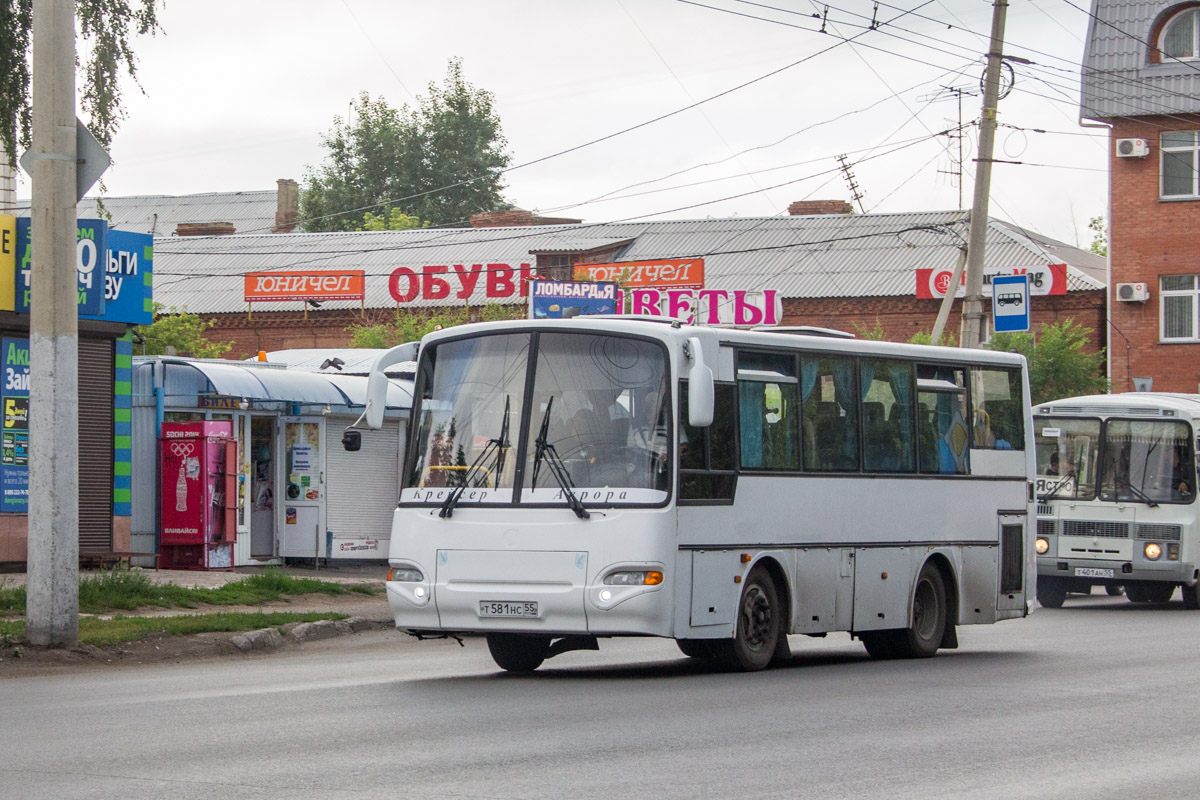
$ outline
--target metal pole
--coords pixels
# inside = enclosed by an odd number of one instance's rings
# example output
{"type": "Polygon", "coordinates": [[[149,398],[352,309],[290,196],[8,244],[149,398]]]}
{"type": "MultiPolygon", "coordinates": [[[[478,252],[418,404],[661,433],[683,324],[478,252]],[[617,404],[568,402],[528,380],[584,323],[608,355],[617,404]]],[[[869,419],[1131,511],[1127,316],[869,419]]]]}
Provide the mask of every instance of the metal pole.
{"type": "Polygon", "coordinates": [[[34,0],[32,26],[32,195],[31,218],[32,254],[30,337],[30,429],[27,610],[27,636],[32,644],[70,646],[78,640],[78,353],[76,239],[76,157],[74,6],[72,0],[34,0]]]}
{"type": "Polygon", "coordinates": [[[978,348],[982,338],[982,292],[985,243],[989,218],[989,194],[1001,65],[1007,0],[994,0],[993,17],[980,122],[979,149],[976,161],[976,177],[968,242],[968,255],[966,267],[966,296],[963,303],[962,348],[978,348]]]}

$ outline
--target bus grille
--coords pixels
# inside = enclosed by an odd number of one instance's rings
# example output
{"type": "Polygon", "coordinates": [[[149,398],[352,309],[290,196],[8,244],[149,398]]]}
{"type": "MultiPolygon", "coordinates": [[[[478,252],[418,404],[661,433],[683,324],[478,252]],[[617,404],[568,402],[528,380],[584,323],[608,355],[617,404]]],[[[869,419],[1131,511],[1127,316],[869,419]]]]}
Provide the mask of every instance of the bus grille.
{"type": "Polygon", "coordinates": [[[1129,523],[1115,522],[1087,521],[1074,520],[1063,520],[1063,535],[1070,536],[1080,536],[1106,538],[1130,538],[1129,523]]]}
{"type": "Polygon", "coordinates": [[[1049,516],[1053,515],[1053,507],[1048,504],[1039,504],[1037,507],[1037,514],[1041,516],[1049,516]]]}
{"type": "Polygon", "coordinates": [[[1023,557],[1023,535],[1024,526],[1020,524],[1006,524],[1001,526],[1001,557],[1000,592],[1005,593],[1013,593],[1022,591],[1024,564],[1023,557]]]}
{"type": "Polygon", "coordinates": [[[1181,537],[1181,526],[1177,525],[1159,524],[1139,524],[1137,527],[1137,539],[1143,539],[1166,540],[1179,541],[1181,537]]]}
{"type": "Polygon", "coordinates": [[[1040,537],[1046,537],[1054,535],[1056,532],[1056,520],[1040,519],[1037,522],[1037,535],[1040,537]]]}

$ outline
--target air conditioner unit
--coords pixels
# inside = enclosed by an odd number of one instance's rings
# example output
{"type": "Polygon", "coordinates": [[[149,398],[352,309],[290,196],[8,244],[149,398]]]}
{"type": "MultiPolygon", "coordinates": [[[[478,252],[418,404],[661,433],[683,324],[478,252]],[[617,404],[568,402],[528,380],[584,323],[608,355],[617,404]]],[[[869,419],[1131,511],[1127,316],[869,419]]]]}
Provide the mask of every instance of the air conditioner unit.
{"type": "Polygon", "coordinates": [[[1147,284],[1143,283],[1118,283],[1116,289],[1116,299],[1121,302],[1146,302],[1149,298],[1149,290],[1147,284]]]}
{"type": "Polygon", "coordinates": [[[1149,144],[1145,139],[1137,138],[1124,138],[1116,140],[1116,153],[1117,157],[1128,158],[1132,157],[1141,158],[1146,157],[1149,153],[1149,144]]]}

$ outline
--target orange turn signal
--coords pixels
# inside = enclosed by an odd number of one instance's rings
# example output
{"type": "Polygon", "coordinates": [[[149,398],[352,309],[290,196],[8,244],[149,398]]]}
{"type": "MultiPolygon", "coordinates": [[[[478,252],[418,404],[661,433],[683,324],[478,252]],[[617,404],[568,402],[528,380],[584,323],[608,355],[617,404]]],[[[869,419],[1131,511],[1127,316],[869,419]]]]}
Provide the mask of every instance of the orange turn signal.
{"type": "Polygon", "coordinates": [[[644,585],[660,585],[663,581],[663,573],[658,571],[649,571],[645,573],[645,578],[644,585]]]}
{"type": "Polygon", "coordinates": [[[751,555],[743,553],[740,557],[741,563],[745,564],[751,562],[751,555]]]}

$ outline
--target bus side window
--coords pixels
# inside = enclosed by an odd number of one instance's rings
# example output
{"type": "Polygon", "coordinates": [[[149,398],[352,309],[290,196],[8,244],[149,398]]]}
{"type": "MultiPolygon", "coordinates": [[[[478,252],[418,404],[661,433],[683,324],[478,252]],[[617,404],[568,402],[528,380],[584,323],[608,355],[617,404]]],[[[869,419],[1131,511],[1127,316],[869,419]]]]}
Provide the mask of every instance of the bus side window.
{"type": "Polygon", "coordinates": [[[1025,446],[1024,411],[1020,370],[976,366],[970,369],[972,416],[972,446],[977,449],[1008,449],[1023,450],[1025,446]]]}
{"type": "Polygon", "coordinates": [[[688,387],[685,381],[680,384],[679,484],[681,500],[721,500],[732,501],[736,484],[735,387],[730,384],[716,384],[714,388],[714,421],[708,428],[698,428],[690,425],[688,419],[688,387]]]}
{"type": "Polygon", "coordinates": [[[801,357],[801,398],[805,432],[812,434],[815,440],[811,446],[806,444],[804,469],[808,471],[857,471],[859,466],[858,449],[858,399],[855,388],[855,371],[853,359],[827,357],[801,357]]]}
{"type": "Polygon", "coordinates": [[[913,421],[914,409],[913,369],[908,362],[877,359],[862,359],[860,363],[860,383],[863,399],[863,423],[862,428],[864,460],[864,470],[870,472],[915,472],[913,421]]]}

